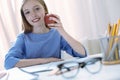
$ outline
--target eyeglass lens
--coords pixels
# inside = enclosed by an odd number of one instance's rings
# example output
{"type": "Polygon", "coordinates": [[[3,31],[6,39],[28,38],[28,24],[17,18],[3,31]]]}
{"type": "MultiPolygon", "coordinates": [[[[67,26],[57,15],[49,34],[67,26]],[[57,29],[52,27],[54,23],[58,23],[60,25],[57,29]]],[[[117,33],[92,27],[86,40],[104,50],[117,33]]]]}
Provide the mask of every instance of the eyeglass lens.
{"type": "Polygon", "coordinates": [[[79,64],[75,62],[71,62],[69,63],[65,63],[62,67],[61,71],[63,74],[62,73],[63,77],[67,78],[71,78],[76,76],[78,72],[79,66],[79,64]]]}

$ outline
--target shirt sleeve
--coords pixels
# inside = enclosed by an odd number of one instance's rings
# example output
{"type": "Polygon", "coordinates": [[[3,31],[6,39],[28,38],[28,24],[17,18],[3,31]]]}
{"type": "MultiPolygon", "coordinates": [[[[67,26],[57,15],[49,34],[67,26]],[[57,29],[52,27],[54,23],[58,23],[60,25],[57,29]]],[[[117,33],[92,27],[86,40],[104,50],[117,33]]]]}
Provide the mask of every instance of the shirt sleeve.
{"type": "MultiPolygon", "coordinates": [[[[80,58],[86,57],[87,55],[86,49],[84,48],[85,49],[85,55],[82,55],[82,54],[78,53],[72,49],[72,48],[63,37],[61,37],[61,49],[67,52],[68,54],[70,54],[71,56],[73,56],[73,57],[80,57],[80,58]]],[[[84,47],[84,46],[83,47],[84,47]]]]}
{"type": "Polygon", "coordinates": [[[22,37],[25,37],[21,34],[17,37],[16,41],[11,47],[5,57],[5,60],[4,65],[6,69],[9,69],[14,67],[19,60],[24,58],[23,54],[24,56],[24,48],[25,50],[24,45],[24,38],[22,37]]]}

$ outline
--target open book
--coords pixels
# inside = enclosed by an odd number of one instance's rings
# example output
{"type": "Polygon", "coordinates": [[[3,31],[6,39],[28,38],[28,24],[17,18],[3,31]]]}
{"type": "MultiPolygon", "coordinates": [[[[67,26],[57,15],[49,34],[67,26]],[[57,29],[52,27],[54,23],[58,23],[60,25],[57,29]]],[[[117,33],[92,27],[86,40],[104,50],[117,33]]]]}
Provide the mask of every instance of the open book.
{"type": "Polygon", "coordinates": [[[9,70],[8,70],[6,75],[2,78],[0,80],[36,80],[37,79],[37,75],[35,75],[24,72],[18,68],[17,67],[9,70]]]}
{"type": "Polygon", "coordinates": [[[82,62],[91,58],[98,57],[102,57],[102,54],[98,54],[94,55],[91,55],[87,57],[83,58],[80,58],[76,57],[62,61],[57,62],[53,62],[45,64],[32,66],[23,68],[20,69],[22,70],[29,73],[36,73],[41,72],[50,71],[56,68],[58,64],[63,63],[69,61],[77,61],[82,62]]]}

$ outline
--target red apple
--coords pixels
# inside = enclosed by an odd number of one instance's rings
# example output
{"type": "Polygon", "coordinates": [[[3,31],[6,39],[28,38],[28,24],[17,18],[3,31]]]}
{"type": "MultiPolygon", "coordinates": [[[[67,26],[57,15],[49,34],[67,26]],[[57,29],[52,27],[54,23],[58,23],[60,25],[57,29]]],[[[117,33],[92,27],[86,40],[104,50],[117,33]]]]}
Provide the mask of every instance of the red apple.
{"type": "Polygon", "coordinates": [[[51,17],[56,17],[53,15],[46,15],[44,18],[46,26],[48,24],[57,23],[53,20],[48,19],[51,17]]]}

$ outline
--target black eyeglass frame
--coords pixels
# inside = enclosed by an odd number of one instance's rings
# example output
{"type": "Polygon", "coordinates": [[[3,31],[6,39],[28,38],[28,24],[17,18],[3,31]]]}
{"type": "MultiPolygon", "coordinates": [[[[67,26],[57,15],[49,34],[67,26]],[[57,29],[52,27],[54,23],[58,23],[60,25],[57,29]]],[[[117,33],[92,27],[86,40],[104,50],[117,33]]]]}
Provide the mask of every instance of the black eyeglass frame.
{"type": "MultiPolygon", "coordinates": [[[[76,74],[70,77],[67,77],[63,75],[62,76],[66,78],[71,78],[75,77],[78,73],[79,72],[79,68],[85,68],[89,73],[94,74],[98,73],[101,69],[102,67],[102,65],[101,66],[100,64],[100,69],[98,71],[94,72],[88,71],[90,70],[86,68],[86,65],[94,64],[95,62],[100,61],[101,64],[102,64],[102,57],[93,57],[95,58],[90,58],[86,60],[81,62],[77,61],[68,61],[57,65],[57,67],[59,70],[60,71],[64,68],[67,68],[67,71],[66,72],[72,71],[71,70],[70,68],[72,67],[63,67],[65,65],[63,64],[72,63],[77,63],[79,65],[76,69],[77,69],[77,70],[76,74]]],[[[64,72],[61,72],[58,74],[64,74],[64,72]]],[[[76,68],[73,69],[72,70],[73,70],[76,68]]]]}

